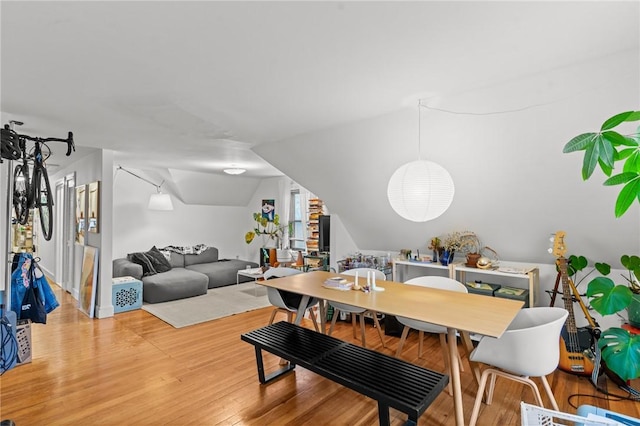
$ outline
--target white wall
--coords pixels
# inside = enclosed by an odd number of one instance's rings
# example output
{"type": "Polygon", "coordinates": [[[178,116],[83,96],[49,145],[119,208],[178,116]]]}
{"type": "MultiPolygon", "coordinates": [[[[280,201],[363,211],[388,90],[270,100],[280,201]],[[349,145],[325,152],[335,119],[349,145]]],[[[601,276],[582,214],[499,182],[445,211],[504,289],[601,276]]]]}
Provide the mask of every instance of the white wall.
{"type": "MultiPolygon", "coordinates": [[[[112,255],[111,231],[112,227],[112,177],[110,171],[113,167],[113,152],[109,150],[100,150],[94,153],[78,159],[74,162],[50,176],[50,181],[55,182],[68,174],[75,172],[77,186],[85,185],[95,181],[101,181],[100,194],[100,233],[87,233],[85,239],[85,245],[98,248],[98,283],[96,301],[96,317],[101,318],[112,316],[113,312],[111,289],[112,265],[111,261],[112,255]],[[102,172],[107,169],[107,173],[102,172]]],[[[50,241],[46,241],[42,238],[39,239],[38,255],[41,259],[40,265],[51,276],[55,276],[56,242],[60,236],[54,233],[50,241]]],[[[72,295],[78,298],[84,245],[75,244],[74,248],[75,268],[73,272],[73,284],[72,295]]]]}
{"type": "MultiPolygon", "coordinates": [[[[154,211],[146,209],[150,195],[156,192],[153,186],[123,171],[116,171],[114,181],[114,195],[113,258],[125,257],[129,253],[149,250],[152,246],[163,247],[168,245],[187,246],[199,244],[207,244],[218,248],[220,258],[243,258],[245,247],[243,230],[247,215],[246,207],[238,207],[195,205],[186,205],[172,194],[173,211],[154,211]]],[[[135,173],[146,178],[145,174],[142,170],[130,169],[135,173]]],[[[200,191],[216,191],[204,184],[200,191]]]]}
{"type": "Polygon", "coordinates": [[[563,154],[561,149],[574,135],[597,129],[604,120],[619,112],[639,108],[640,68],[637,52],[623,52],[604,59],[514,80],[510,82],[440,99],[436,106],[455,111],[486,112],[505,111],[536,105],[540,106],[513,113],[475,116],[422,110],[422,157],[439,163],[450,171],[456,186],[456,195],[450,208],[441,217],[426,223],[409,222],[396,215],[387,201],[386,190],[389,178],[400,165],[417,159],[418,142],[417,106],[379,117],[256,147],[255,151],[300,184],[317,194],[341,220],[360,250],[397,251],[403,247],[426,252],[429,238],[457,230],[474,230],[484,243],[497,251],[502,259],[536,263],[553,263],[547,252],[549,234],[559,229],[566,230],[569,252],[582,254],[591,259],[617,264],[620,254],[640,252],[640,208],[636,202],[624,217],[615,220],[613,209],[619,188],[603,187],[601,174],[584,183],[581,178],[581,153],[563,154]]]}

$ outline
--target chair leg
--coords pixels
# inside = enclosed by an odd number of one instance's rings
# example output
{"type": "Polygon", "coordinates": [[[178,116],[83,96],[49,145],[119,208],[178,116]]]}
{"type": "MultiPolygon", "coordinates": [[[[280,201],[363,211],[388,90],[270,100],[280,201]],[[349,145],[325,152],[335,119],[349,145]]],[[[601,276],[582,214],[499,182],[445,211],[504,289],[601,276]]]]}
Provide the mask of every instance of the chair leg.
{"type": "Polygon", "coordinates": [[[293,323],[293,312],[289,311],[287,311],[287,320],[289,323],[293,323]]]}
{"type": "Polygon", "coordinates": [[[313,324],[316,332],[320,332],[319,326],[318,326],[316,317],[315,312],[313,309],[314,308],[312,308],[308,310],[313,324]]]}
{"type": "Polygon", "coordinates": [[[361,331],[362,347],[365,347],[366,349],[366,343],[365,336],[366,332],[365,327],[365,323],[364,312],[363,312],[359,314],[360,326],[361,331]]]}
{"type": "Polygon", "coordinates": [[[357,331],[356,318],[356,314],[352,313],[351,314],[352,329],[353,335],[353,339],[356,340],[357,340],[357,331]]]}
{"type": "Polygon", "coordinates": [[[481,375],[479,387],[476,396],[471,416],[469,423],[469,426],[475,426],[478,418],[480,407],[481,402],[488,376],[493,373],[494,370],[490,369],[485,369],[481,375]]]}
{"type": "Polygon", "coordinates": [[[422,359],[423,349],[424,331],[419,331],[419,335],[418,339],[419,343],[418,357],[422,359]]]}
{"type": "Polygon", "coordinates": [[[372,312],[375,325],[376,328],[382,344],[383,348],[386,348],[386,345],[383,336],[378,318],[376,312],[372,312]]]}
{"type": "Polygon", "coordinates": [[[273,324],[276,314],[277,313],[279,309],[278,308],[274,308],[271,315],[269,322],[269,325],[273,324]]]}
{"type": "Polygon", "coordinates": [[[408,334],[410,327],[405,325],[403,329],[396,353],[396,357],[399,357],[401,353],[408,334]]]}
{"type": "Polygon", "coordinates": [[[541,376],[540,378],[544,387],[548,397],[549,397],[551,403],[554,410],[559,411],[560,411],[550,386],[545,376],[541,376]]]}
{"type": "Polygon", "coordinates": [[[334,310],[329,330],[328,335],[332,335],[333,330],[336,323],[336,321],[340,311],[334,307],[334,310]]]}
{"type": "MultiPolygon", "coordinates": [[[[437,336],[439,336],[440,344],[442,352],[444,363],[446,373],[451,377],[451,371],[449,357],[449,352],[448,347],[446,341],[446,334],[441,333],[437,336]]],[[[451,397],[453,395],[453,391],[452,386],[451,379],[447,385],[447,391],[451,397]]]]}

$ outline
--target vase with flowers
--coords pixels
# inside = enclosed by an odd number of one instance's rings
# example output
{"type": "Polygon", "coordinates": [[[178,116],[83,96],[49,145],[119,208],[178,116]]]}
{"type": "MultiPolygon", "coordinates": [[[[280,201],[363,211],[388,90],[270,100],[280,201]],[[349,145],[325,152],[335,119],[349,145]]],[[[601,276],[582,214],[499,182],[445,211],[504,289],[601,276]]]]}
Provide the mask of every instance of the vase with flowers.
{"type": "Polygon", "coordinates": [[[442,243],[443,251],[440,257],[440,263],[445,266],[446,266],[453,262],[456,250],[460,249],[462,241],[461,237],[461,233],[456,231],[448,234],[442,239],[442,243]]]}

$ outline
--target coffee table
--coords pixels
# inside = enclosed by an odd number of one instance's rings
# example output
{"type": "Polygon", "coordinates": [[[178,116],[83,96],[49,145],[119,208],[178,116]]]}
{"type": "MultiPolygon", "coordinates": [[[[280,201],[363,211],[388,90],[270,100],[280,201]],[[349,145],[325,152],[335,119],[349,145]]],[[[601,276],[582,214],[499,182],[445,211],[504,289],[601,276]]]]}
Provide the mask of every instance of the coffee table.
{"type": "Polygon", "coordinates": [[[241,276],[251,278],[255,281],[264,277],[264,274],[261,272],[252,272],[255,270],[249,269],[250,270],[244,269],[242,269],[237,271],[237,286],[239,283],[239,277],[241,276]]]}

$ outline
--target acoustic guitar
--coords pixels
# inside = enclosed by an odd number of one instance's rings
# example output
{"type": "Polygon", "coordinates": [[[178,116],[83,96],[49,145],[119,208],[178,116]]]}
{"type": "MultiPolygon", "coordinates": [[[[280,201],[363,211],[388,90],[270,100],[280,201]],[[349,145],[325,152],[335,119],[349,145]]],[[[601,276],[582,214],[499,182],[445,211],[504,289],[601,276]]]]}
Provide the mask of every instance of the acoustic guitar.
{"type": "MultiPolygon", "coordinates": [[[[566,247],[564,243],[565,231],[558,231],[554,236],[552,254],[557,257],[556,262],[562,282],[564,307],[569,313],[566,321],[561,333],[560,342],[560,358],[558,368],[566,372],[578,375],[590,376],[594,369],[594,360],[595,356],[593,351],[594,343],[594,337],[592,328],[588,327],[577,328],[573,310],[573,296],[572,296],[570,279],[567,272],[567,260],[564,256],[566,253],[566,247]]],[[[580,297],[579,294],[575,297],[580,297]]]]}

